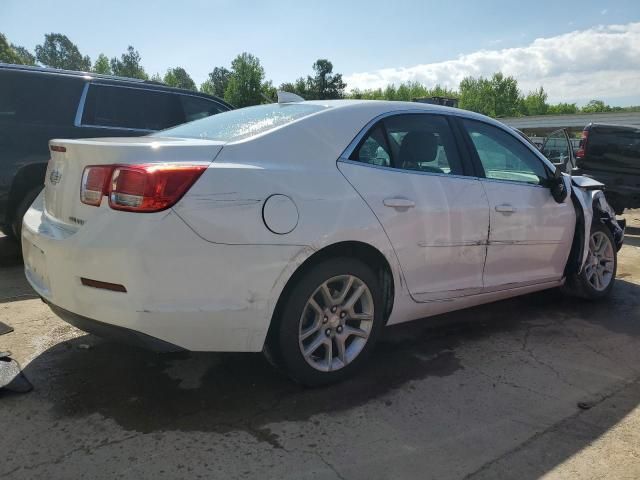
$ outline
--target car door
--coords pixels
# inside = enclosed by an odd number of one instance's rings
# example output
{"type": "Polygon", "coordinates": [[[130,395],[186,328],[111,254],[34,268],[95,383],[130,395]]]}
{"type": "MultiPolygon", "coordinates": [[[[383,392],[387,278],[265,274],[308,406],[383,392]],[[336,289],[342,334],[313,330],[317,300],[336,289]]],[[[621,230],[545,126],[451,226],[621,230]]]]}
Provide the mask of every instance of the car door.
{"type": "Polygon", "coordinates": [[[489,222],[488,202],[478,178],[466,177],[454,135],[446,116],[417,113],[389,116],[376,123],[337,166],[366,202],[382,224],[398,257],[410,295],[418,302],[455,297],[482,291],[482,276],[489,222]]]}
{"type": "Polygon", "coordinates": [[[575,166],[575,161],[573,151],[570,140],[565,129],[558,129],[545,138],[544,142],[540,150],[553,164],[559,167],[566,173],[570,173],[575,166]]]}
{"type": "Polygon", "coordinates": [[[575,220],[575,212],[569,196],[561,204],[555,201],[548,186],[551,174],[549,169],[530,147],[515,135],[497,126],[480,121],[463,119],[461,123],[473,152],[490,206],[490,227],[483,281],[486,290],[494,290],[561,279],[573,239],[575,220]]]}

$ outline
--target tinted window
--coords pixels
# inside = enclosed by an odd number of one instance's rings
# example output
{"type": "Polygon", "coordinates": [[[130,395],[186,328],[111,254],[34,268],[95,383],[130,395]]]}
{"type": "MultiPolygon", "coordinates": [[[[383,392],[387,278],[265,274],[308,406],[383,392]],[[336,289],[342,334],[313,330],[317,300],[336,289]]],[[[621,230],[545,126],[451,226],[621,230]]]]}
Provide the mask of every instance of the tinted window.
{"type": "Polygon", "coordinates": [[[184,122],[184,115],[180,101],[179,95],[145,89],[98,85],[91,84],[88,91],[82,119],[83,125],[88,125],[149,130],[158,130],[179,124],[184,122]]]}
{"type": "Polygon", "coordinates": [[[0,76],[0,122],[17,121],[25,123],[45,125],[52,124],[65,124],[72,125],[76,114],[84,82],[81,78],[66,77],[54,75],[1,71],[0,76]]]}
{"type": "Polygon", "coordinates": [[[541,184],[548,177],[547,172],[542,161],[517,138],[501,129],[485,123],[464,119],[463,123],[474,145],[485,173],[486,178],[514,181],[532,184],[541,184]]]}
{"type": "Polygon", "coordinates": [[[359,146],[353,153],[350,159],[376,165],[389,166],[401,169],[433,173],[455,174],[459,175],[463,173],[454,138],[445,117],[436,115],[416,114],[409,114],[390,117],[379,122],[363,140],[359,146]]]}
{"type": "Polygon", "coordinates": [[[351,159],[365,163],[381,166],[390,167],[391,163],[390,150],[387,143],[385,131],[381,122],[374,127],[361,143],[359,147],[351,154],[351,159]]]}
{"type": "Polygon", "coordinates": [[[179,97],[184,112],[185,122],[196,120],[229,110],[216,103],[201,97],[184,95],[180,95],[179,97]]]}
{"type": "Polygon", "coordinates": [[[291,104],[270,104],[244,108],[225,112],[178,126],[164,131],[155,133],[154,136],[188,138],[197,138],[227,141],[234,141],[253,136],[292,122],[296,120],[328,108],[324,106],[315,104],[295,103],[291,104]]]}
{"type": "Polygon", "coordinates": [[[609,167],[625,169],[631,168],[636,169],[640,168],[640,130],[636,130],[628,128],[620,128],[601,126],[592,127],[587,144],[587,153],[589,157],[597,157],[602,163],[601,167],[609,167]]]}

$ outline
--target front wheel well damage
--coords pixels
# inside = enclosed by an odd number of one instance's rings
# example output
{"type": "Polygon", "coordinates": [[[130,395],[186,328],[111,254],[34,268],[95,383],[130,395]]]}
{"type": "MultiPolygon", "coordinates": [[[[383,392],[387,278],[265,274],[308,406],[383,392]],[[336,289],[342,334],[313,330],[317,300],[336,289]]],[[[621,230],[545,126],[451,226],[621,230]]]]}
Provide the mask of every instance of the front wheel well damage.
{"type": "MultiPolygon", "coordinates": [[[[565,268],[564,275],[566,279],[572,275],[580,272],[582,267],[585,254],[587,232],[585,226],[585,213],[581,202],[577,197],[576,193],[572,192],[571,198],[576,214],[576,219],[575,232],[569,256],[565,268]]],[[[591,218],[589,224],[591,229],[594,222],[597,222],[609,229],[615,241],[617,250],[621,249],[624,233],[624,223],[621,224],[615,217],[615,213],[610,211],[610,206],[601,203],[601,200],[607,202],[602,191],[598,191],[590,197],[590,202],[591,212],[588,213],[591,218]]]]}
{"type": "Polygon", "coordinates": [[[585,240],[585,218],[583,209],[575,194],[572,193],[571,198],[576,215],[576,220],[574,236],[569,255],[564,272],[564,277],[567,278],[574,274],[579,272],[582,264],[584,244],[585,240]]]}
{"type": "Polygon", "coordinates": [[[384,318],[386,323],[392,311],[395,291],[395,286],[391,266],[385,257],[379,250],[367,243],[355,241],[346,241],[330,245],[316,252],[308,258],[296,269],[287,282],[279,297],[273,312],[267,336],[268,340],[277,329],[275,327],[281,314],[291,290],[309,270],[323,261],[333,258],[345,257],[358,259],[374,270],[379,280],[384,296],[383,300],[385,307],[384,318]]]}

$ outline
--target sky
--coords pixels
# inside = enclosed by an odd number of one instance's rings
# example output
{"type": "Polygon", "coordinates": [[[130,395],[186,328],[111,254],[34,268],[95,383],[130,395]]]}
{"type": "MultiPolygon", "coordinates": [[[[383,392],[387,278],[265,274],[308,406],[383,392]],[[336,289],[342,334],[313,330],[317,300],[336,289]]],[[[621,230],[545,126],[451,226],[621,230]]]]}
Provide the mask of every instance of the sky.
{"type": "Polygon", "coordinates": [[[140,52],[143,66],[149,74],[164,74],[169,67],[183,66],[199,85],[215,66],[229,66],[232,59],[244,50],[259,57],[268,78],[276,85],[311,73],[313,61],[327,57],[351,88],[374,88],[414,79],[431,87],[437,84],[454,88],[465,75],[489,75],[498,70],[515,77],[525,93],[542,85],[549,94],[549,100],[584,103],[596,97],[614,105],[640,104],[640,0],[598,1],[580,0],[520,2],[514,1],[325,0],[320,1],[258,0],[154,0],[0,0],[0,30],[12,43],[32,49],[50,32],[64,33],[94,60],[102,52],[109,57],[118,56],[131,44],[140,52]]]}

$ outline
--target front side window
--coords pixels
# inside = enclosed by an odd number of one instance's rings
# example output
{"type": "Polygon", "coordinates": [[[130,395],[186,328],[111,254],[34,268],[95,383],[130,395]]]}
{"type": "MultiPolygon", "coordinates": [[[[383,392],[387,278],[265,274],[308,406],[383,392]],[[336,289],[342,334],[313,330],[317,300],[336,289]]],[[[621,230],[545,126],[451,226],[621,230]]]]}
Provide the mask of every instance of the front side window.
{"type": "Polygon", "coordinates": [[[462,122],[473,143],[485,173],[485,177],[491,179],[513,181],[537,185],[543,184],[548,177],[547,171],[542,161],[522,143],[519,139],[497,127],[481,122],[464,119],[462,122]]]}
{"type": "Polygon", "coordinates": [[[552,163],[564,167],[571,158],[571,147],[567,138],[563,130],[557,130],[548,136],[541,151],[552,163]]]}
{"type": "Polygon", "coordinates": [[[85,103],[82,120],[82,125],[157,131],[170,127],[184,122],[184,113],[178,95],[165,92],[145,89],[92,84],[89,88],[85,103]]]}
{"type": "Polygon", "coordinates": [[[406,170],[428,173],[451,174],[461,175],[463,172],[455,141],[446,118],[438,115],[418,114],[404,114],[383,119],[375,125],[352,154],[349,159],[365,163],[390,167],[406,170]]]}

